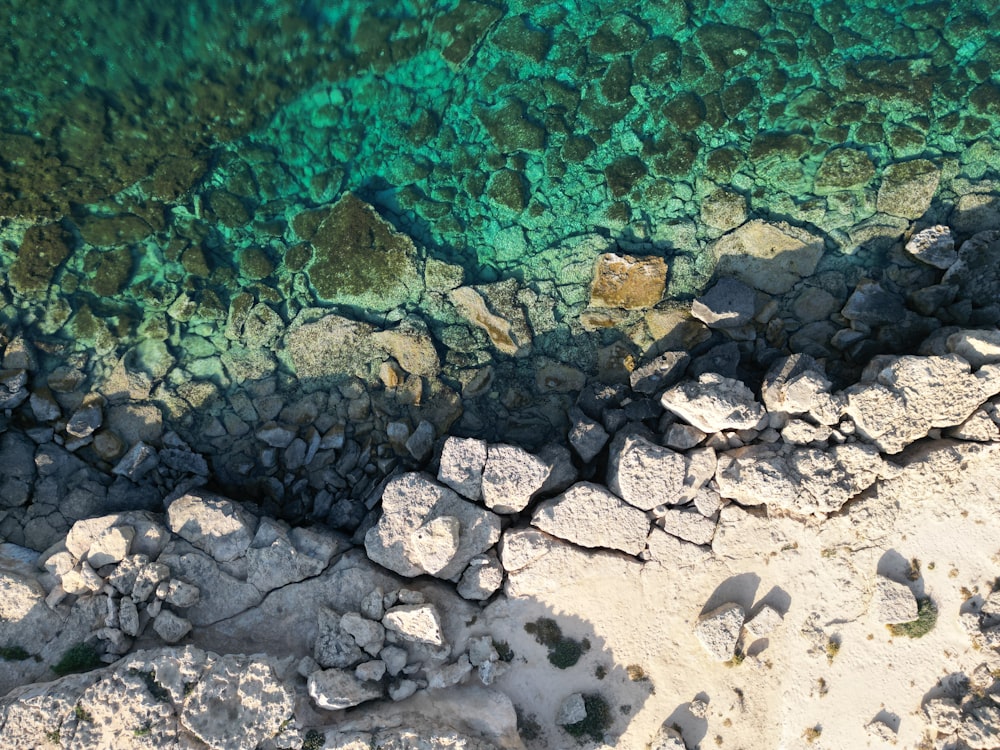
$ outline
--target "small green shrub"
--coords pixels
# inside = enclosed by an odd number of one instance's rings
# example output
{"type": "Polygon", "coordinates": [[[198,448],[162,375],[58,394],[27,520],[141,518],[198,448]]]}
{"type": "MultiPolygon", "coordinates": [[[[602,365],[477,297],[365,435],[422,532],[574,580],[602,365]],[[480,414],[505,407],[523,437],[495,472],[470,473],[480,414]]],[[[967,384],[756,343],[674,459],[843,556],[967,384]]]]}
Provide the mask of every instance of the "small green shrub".
{"type": "Polygon", "coordinates": [[[150,695],[160,702],[168,702],[170,698],[170,692],[156,681],[155,672],[151,671],[142,671],[135,669],[130,669],[128,674],[132,676],[138,676],[143,680],[150,695]]]}
{"type": "Polygon", "coordinates": [[[540,618],[536,621],[524,624],[525,631],[533,635],[538,643],[547,647],[549,651],[548,656],[549,661],[558,668],[565,669],[574,665],[579,661],[580,657],[590,649],[591,645],[589,640],[585,638],[580,641],[563,636],[561,629],[555,621],[549,618],[540,618]]]}
{"type": "Polygon", "coordinates": [[[74,708],[74,713],[78,721],[85,722],[93,722],[93,718],[92,714],[85,709],[79,704],[76,704],[74,708]]]}
{"type": "Polygon", "coordinates": [[[10,646],[0,647],[0,659],[7,661],[24,661],[32,656],[23,647],[16,645],[10,646]]]}
{"type": "Polygon", "coordinates": [[[509,645],[507,641],[501,641],[493,640],[493,646],[497,653],[500,661],[507,662],[511,662],[515,656],[514,652],[509,645]]]}
{"type": "Polygon", "coordinates": [[[803,734],[804,737],[808,743],[812,743],[821,736],[822,732],[822,728],[818,725],[813,727],[807,728],[803,734]]]}
{"type": "Polygon", "coordinates": [[[644,681],[648,681],[650,680],[649,676],[641,665],[635,664],[631,664],[626,668],[629,679],[634,682],[644,681]]]}
{"type": "Polygon", "coordinates": [[[891,624],[887,626],[893,636],[905,636],[911,638],[919,638],[927,634],[935,627],[938,614],[937,606],[929,598],[925,597],[918,600],[918,615],[916,619],[907,623],[891,624]]]}
{"type": "Polygon", "coordinates": [[[531,741],[539,739],[542,734],[542,729],[534,714],[526,715],[520,708],[516,708],[517,729],[520,736],[523,740],[531,741]]]}
{"type": "Polygon", "coordinates": [[[55,745],[59,745],[61,741],[61,732],[58,729],[54,730],[45,732],[45,737],[48,742],[55,745]]]}
{"type": "Polygon", "coordinates": [[[587,715],[583,720],[563,727],[567,732],[581,742],[588,737],[597,742],[603,742],[605,731],[612,725],[612,714],[611,707],[600,694],[584,694],[584,703],[587,715]]]}
{"type": "Polygon", "coordinates": [[[315,729],[311,729],[306,732],[302,748],[302,750],[320,750],[325,744],[325,735],[315,729]]]}
{"type": "Polygon", "coordinates": [[[834,637],[829,638],[825,648],[828,664],[832,664],[836,656],[838,655],[841,648],[841,641],[834,637]]]}
{"type": "Polygon", "coordinates": [[[102,665],[99,655],[93,646],[83,643],[79,643],[66,651],[58,663],[51,668],[59,676],[89,671],[102,665]]]}
{"type": "Polygon", "coordinates": [[[152,732],[151,726],[148,722],[141,727],[139,727],[133,730],[134,737],[142,737],[150,735],[152,732]]]}
{"type": "Polygon", "coordinates": [[[599,680],[603,680],[607,675],[607,668],[603,665],[598,665],[595,669],[595,677],[599,680]]]}

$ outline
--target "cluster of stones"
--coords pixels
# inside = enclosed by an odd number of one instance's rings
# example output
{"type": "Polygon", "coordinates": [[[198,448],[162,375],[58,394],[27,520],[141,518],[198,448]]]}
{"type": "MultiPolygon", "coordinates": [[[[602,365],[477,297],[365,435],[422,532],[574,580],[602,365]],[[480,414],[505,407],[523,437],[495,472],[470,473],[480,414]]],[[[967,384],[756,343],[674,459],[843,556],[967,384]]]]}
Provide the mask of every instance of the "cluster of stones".
{"type": "Polygon", "coordinates": [[[1000,593],[994,591],[984,596],[975,596],[963,605],[958,621],[969,636],[974,646],[986,659],[968,675],[957,673],[942,678],[923,705],[923,713],[936,743],[944,745],[953,744],[979,750],[986,750],[996,745],[996,738],[1000,733],[1000,681],[997,676],[1000,665],[1000,593]]]}
{"type": "Polygon", "coordinates": [[[303,658],[298,665],[299,674],[308,678],[308,693],[318,707],[329,710],[343,709],[388,696],[394,701],[402,701],[424,688],[445,688],[462,682],[475,670],[482,685],[490,685],[505,668],[489,636],[470,638],[467,651],[453,659],[453,648],[446,640],[437,608],[418,591],[403,588],[386,592],[376,588],[362,599],[360,612],[339,613],[323,606],[319,610],[319,630],[313,656],[303,658]]]}

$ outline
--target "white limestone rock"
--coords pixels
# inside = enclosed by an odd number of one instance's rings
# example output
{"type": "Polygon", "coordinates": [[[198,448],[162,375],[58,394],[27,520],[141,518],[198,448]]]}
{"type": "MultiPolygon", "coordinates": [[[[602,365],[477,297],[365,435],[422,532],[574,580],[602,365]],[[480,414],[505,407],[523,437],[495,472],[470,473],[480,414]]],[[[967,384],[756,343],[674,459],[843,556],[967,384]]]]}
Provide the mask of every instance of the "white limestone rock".
{"type": "Polygon", "coordinates": [[[352,671],[334,668],[316,672],[310,675],[307,682],[309,695],[320,709],[339,710],[348,708],[382,697],[382,687],[377,683],[360,681],[352,671]]]}
{"type": "Polygon", "coordinates": [[[303,528],[289,529],[286,524],[267,518],[262,518],[250,546],[245,553],[247,564],[247,581],[263,593],[285,585],[318,575],[329,565],[331,559],[350,545],[332,533],[303,528]]]}
{"type": "Polygon", "coordinates": [[[547,533],[583,547],[615,549],[635,556],[644,550],[649,527],[647,516],[640,510],[626,503],[599,485],[583,482],[575,485],[560,495],[541,504],[534,513],[530,524],[547,533]]]}
{"type": "Polygon", "coordinates": [[[712,658],[721,661],[727,661],[734,656],[739,636],[744,623],[745,612],[741,606],[735,603],[727,603],[699,617],[695,629],[695,635],[712,658]]]}
{"type": "Polygon", "coordinates": [[[104,532],[113,527],[128,526],[135,530],[130,546],[130,555],[143,554],[155,560],[169,540],[169,533],[162,522],[162,515],[146,511],[127,511],[119,513],[81,520],[74,523],[65,540],[66,550],[77,560],[86,559],[91,546],[104,532]]]}
{"type": "Polygon", "coordinates": [[[665,391],[661,398],[661,405],[705,433],[709,434],[725,430],[758,429],[766,416],[764,409],[756,400],[752,392],[742,382],[713,373],[704,373],[695,381],[685,381],[665,391]]]}
{"type": "Polygon", "coordinates": [[[946,346],[948,351],[961,357],[977,369],[987,364],[1000,362],[1000,330],[993,329],[985,330],[964,330],[951,334],[947,339],[946,346]]]}
{"type": "Polygon", "coordinates": [[[660,505],[676,503],[684,485],[687,471],[687,460],[684,455],[652,443],[639,435],[627,435],[612,442],[607,474],[608,487],[628,503],[641,510],[650,510],[660,505]]]}
{"type": "Polygon", "coordinates": [[[445,644],[440,618],[436,607],[430,604],[414,604],[397,606],[389,609],[384,616],[382,623],[387,630],[397,633],[404,639],[409,641],[437,646],[441,646],[445,644]]]}
{"type": "Polygon", "coordinates": [[[174,500],[166,510],[171,531],[220,562],[232,561],[244,554],[253,540],[258,518],[227,498],[202,490],[194,490],[174,500]]]}
{"type": "Polygon", "coordinates": [[[495,552],[491,551],[483,555],[478,555],[471,560],[457,587],[457,593],[465,599],[475,601],[483,601],[490,598],[502,585],[504,572],[503,568],[495,552]]]}
{"type": "Polygon", "coordinates": [[[557,713],[556,720],[556,725],[565,726],[575,724],[586,719],[587,715],[583,694],[579,693],[573,693],[563,700],[557,713]]]}
{"type": "Polygon", "coordinates": [[[347,612],[340,619],[340,629],[353,637],[358,646],[371,655],[377,655],[383,647],[385,639],[385,629],[380,623],[369,620],[357,613],[347,612]]]}
{"type": "Polygon", "coordinates": [[[756,614],[744,623],[744,629],[751,639],[757,639],[765,637],[779,627],[783,621],[781,614],[775,609],[769,605],[764,605],[756,614]]]}
{"type": "Polygon", "coordinates": [[[478,500],[482,497],[483,479],[483,468],[486,464],[486,441],[473,438],[465,438],[449,437],[441,450],[441,461],[438,470],[438,481],[449,486],[460,495],[474,501],[478,500]]]}
{"type": "Polygon", "coordinates": [[[499,545],[499,550],[501,562],[505,571],[513,572],[526,567],[549,552],[554,541],[552,537],[534,528],[511,528],[505,531],[499,545]]]}
{"type": "Polygon", "coordinates": [[[882,576],[877,576],[872,601],[872,609],[876,620],[882,624],[894,624],[910,622],[916,619],[918,615],[918,604],[911,589],[905,585],[891,580],[882,576]]]}
{"type": "MultiPolygon", "coordinates": [[[[342,627],[343,617],[328,607],[320,606],[317,612],[318,633],[314,644],[313,657],[320,666],[326,668],[351,668],[366,659],[365,654],[354,636],[342,627]]],[[[374,633],[366,634],[374,640],[374,633]]],[[[384,630],[382,634],[384,640],[384,630]]]]}
{"type": "Polygon", "coordinates": [[[107,528],[91,543],[87,555],[87,562],[95,569],[110,564],[117,563],[130,553],[131,545],[136,533],[134,528],[126,525],[107,528]]]}
{"type": "Polygon", "coordinates": [[[703,295],[692,302],[691,312],[694,317],[702,321],[711,328],[722,329],[740,328],[750,322],[756,310],[756,293],[749,287],[736,279],[722,278],[703,295]]]}
{"type": "Polygon", "coordinates": [[[716,529],[716,522],[704,516],[695,510],[667,509],[657,522],[666,532],[686,541],[700,545],[710,545],[716,529]]]}
{"type": "Polygon", "coordinates": [[[518,447],[502,444],[489,445],[482,477],[482,494],[485,505],[496,513],[517,513],[524,509],[534,495],[541,490],[551,470],[550,466],[537,457],[518,447]]]}
{"type": "Polygon", "coordinates": [[[846,412],[853,420],[857,433],[886,453],[895,454],[911,443],[927,435],[931,429],[949,427],[961,424],[979,407],[1000,390],[1000,382],[988,368],[995,365],[986,365],[976,374],[971,373],[969,363],[955,355],[921,357],[907,355],[885,359],[873,382],[860,383],[845,390],[847,402],[846,412]]]}
{"type": "Polygon", "coordinates": [[[443,579],[456,580],[465,569],[472,558],[493,546],[499,538],[500,520],[498,516],[461,498],[453,491],[438,484],[426,474],[408,473],[392,478],[384,490],[382,498],[382,516],[376,525],[368,531],[365,537],[365,548],[370,559],[380,565],[408,577],[430,574],[443,579]],[[436,570],[428,570],[424,563],[428,553],[421,537],[416,532],[430,522],[443,517],[457,519],[459,531],[458,544],[449,562],[437,569],[438,556],[430,555],[436,570]]]}
{"type": "Polygon", "coordinates": [[[173,644],[179,641],[191,631],[192,627],[191,623],[186,619],[179,616],[168,610],[161,610],[157,617],[153,621],[153,629],[167,644],[173,644]]]}

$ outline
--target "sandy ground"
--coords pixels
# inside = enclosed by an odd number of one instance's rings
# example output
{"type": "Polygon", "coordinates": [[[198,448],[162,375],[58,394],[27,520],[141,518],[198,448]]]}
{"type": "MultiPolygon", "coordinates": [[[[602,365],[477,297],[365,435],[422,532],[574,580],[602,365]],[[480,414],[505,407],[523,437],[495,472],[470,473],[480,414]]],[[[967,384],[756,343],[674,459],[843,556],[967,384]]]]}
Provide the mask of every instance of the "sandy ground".
{"type": "Polygon", "coordinates": [[[948,452],[920,459],[841,514],[824,522],[747,517],[719,533],[713,554],[701,560],[679,556],[677,563],[640,563],[615,554],[589,552],[562,545],[511,578],[511,590],[519,595],[492,605],[481,624],[510,642],[515,666],[496,683],[538,727],[538,739],[525,741],[529,748],[572,748],[580,745],[553,723],[561,701],[572,692],[601,693],[613,707],[614,723],[606,737],[610,747],[643,749],[663,723],[679,725],[688,748],[857,748],[889,746],[865,727],[877,715],[898,730],[896,747],[917,748],[927,731],[920,704],[944,676],[958,671],[968,674],[991,655],[977,650],[959,623],[959,610],[972,592],[988,593],[1000,570],[1000,453],[988,448],[956,461],[948,452]],[[751,615],[765,601],[784,613],[783,623],[766,639],[749,645],[749,657],[732,667],[712,660],[692,633],[699,613],[726,601],[741,603],[751,615]],[[923,638],[895,637],[869,612],[875,578],[879,572],[907,582],[917,596],[929,595],[940,609],[936,627],[923,638]],[[589,640],[592,646],[576,665],[560,671],[548,662],[545,649],[522,626],[539,617],[554,618],[567,636],[589,640]],[[697,696],[708,703],[704,719],[693,715],[687,706],[697,696]],[[919,561],[920,576],[913,582],[905,578],[913,560],[919,561]],[[830,641],[841,644],[836,654],[827,653],[830,641]]]}

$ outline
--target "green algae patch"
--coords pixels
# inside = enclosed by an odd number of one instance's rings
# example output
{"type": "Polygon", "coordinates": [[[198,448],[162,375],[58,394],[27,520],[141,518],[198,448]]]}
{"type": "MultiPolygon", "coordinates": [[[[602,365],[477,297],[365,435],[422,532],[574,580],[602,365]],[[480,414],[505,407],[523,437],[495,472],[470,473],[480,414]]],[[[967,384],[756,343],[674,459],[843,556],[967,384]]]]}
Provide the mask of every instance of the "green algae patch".
{"type": "Polygon", "coordinates": [[[565,731],[582,743],[587,737],[597,742],[603,742],[605,733],[612,723],[612,714],[610,704],[599,694],[585,694],[583,698],[586,711],[586,717],[578,722],[564,726],[565,731]]]}
{"type": "Polygon", "coordinates": [[[299,214],[292,223],[299,236],[311,243],[313,251],[312,261],[306,272],[317,295],[321,300],[360,306],[380,311],[390,310],[416,298],[422,287],[421,275],[417,263],[417,252],[412,240],[396,231],[369,205],[348,192],[331,207],[299,214]]]}

